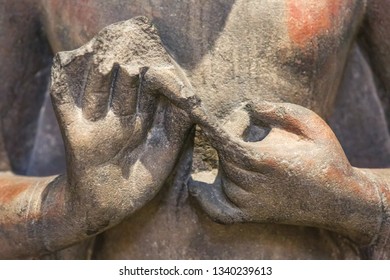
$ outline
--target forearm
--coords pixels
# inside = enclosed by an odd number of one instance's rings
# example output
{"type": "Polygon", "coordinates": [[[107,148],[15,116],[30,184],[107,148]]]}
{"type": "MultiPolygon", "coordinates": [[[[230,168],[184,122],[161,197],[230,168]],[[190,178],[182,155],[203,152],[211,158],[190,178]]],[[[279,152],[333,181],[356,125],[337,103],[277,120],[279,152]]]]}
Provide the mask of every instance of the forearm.
{"type": "Polygon", "coordinates": [[[365,173],[366,175],[376,188],[380,201],[380,205],[379,205],[381,212],[379,219],[379,225],[378,230],[375,236],[371,245],[370,252],[372,254],[372,258],[377,259],[388,259],[390,256],[390,194],[390,169],[362,169],[361,171],[365,173]]]}
{"type": "Polygon", "coordinates": [[[372,175],[369,170],[364,170],[357,168],[352,168],[351,174],[338,174],[336,180],[331,180],[335,189],[333,191],[335,196],[328,206],[324,208],[328,212],[334,214],[329,216],[329,227],[337,232],[349,237],[361,246],[370,246],[375,243],[381,227],[381,223],[383,214],[382,209],[382,201],[380,193],[380,189],[383,185],[382,181],[378,178],[372,175]]]}
{"type": "Polygon", "coordinates": [[[311,172],[316,173],[315,177],[309,176],[305,180],[299,179],[296,184],[291,182],[294,187],[290,190],[286,190],[282,197],[287,196],[287,192],[295,192],[291,198],[286,200],[286,208],[291,211],[281,209],[282,213],[280,216],[281,221],[290,224],[315,227],[327,229],[341,234],[349,238],[361,246],[365,246],[372,245],[380,228],[382,215],[381,200],[378,192],[377,181],[360,170],[352,167],[348,170],[330,167],[328,164],[326,168],[320,166],[318,170],[306,171],[308,176],[311,172]]]}
{"type": "Polygon", "coordinates": [[[36,229],[42,218],[42,194],[46,188],[54,178],[36,178],[16,176],[9,172],[0,174],[0,258],[13,258],[37,255],[44,251],[43,242],[39,240],[36,229]]]}
{"type": "MultiPolygon", "coordinates": [[[[8,173],[3,173],[0,177],[0,258],[22,258],[40,255],[53,252],[88,238],[100,232],[117,223],[127,215],[128,211],[117,209],[118,205],[126,207],[123,202],[117,200],[111,207],[107,206],[112,201],[109,193],[105,193],[105,202],[100,200],[93,189],[88,192],[89,185],[81,186],[77,189],[69,185],[67,177],[62,175],[57,177],[37,178],[18,176],[8,173]]],[[[100,191],[102,195],[105,191],[102,187],[100,191]]],[[[98,189],[98,185],[93,188],[98,189]]]]}
{"type": "Polygon", "coordinates": [[[369,247],[378,243],[378,241],[386,237],[386,223],[389,223],[389,214],[388,207],[390,199],[390,177],[385,175],[390,173],[388,170],[363,169],[353,168],[351,174],[328,174],[327,187],[324,192],[316,205],[312,221],[310,225],[322,227],[342,234],[350,238],[362,247],[369,247]]]}

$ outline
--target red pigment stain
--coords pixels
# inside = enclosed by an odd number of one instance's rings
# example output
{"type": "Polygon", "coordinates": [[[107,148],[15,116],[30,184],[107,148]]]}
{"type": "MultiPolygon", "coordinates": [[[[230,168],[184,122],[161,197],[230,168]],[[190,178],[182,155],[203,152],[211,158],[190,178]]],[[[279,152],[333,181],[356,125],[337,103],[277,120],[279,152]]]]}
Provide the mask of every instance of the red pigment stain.
{"type": "Polygon", "coordinates": [[[288,12],[288,34],[293,43],[302,47],[304,46],[314,38],[325,33],[332,30],[337,21],[336,19],[340,14],[343,3],[343,0],[287,0],[288,12]]]}
{"type": "Polygon", "coordinates": [[[4,204],[7,203],[11,202],[15,198],[21,193],[27,189],[31,184],[31,182],[14,182],[11,180],[3,179],[1,180],[0,181],[0,203],[4,204]]]}

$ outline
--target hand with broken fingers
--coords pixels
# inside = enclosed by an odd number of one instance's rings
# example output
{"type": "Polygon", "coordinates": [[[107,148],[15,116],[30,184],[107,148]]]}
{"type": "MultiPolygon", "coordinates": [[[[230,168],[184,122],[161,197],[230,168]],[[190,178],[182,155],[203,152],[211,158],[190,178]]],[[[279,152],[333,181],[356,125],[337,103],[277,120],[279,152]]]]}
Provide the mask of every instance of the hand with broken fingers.
{"type": "Polygon", "coordinates": [[[141,17],[113,24],[104,29],[91,41],[78,49],[57,54],[52,67],[51,94],[53,105],[65,144],[67,168],[66,174],[48,178],[22,178],[10,175],[3,176],[3,192],[7,193],[14,184],[22,184],[21,193],[1,205],[4,214],[0,220],[0,258],[10,258],[42,255],[59,250],[95,235],[117,224],[140,208],[155,196],[172,171],[192,126],[192,122],[184,111],[173,105],[165,95],[180,95],[184,92],[191,94],[189,83],[163,47],[155,30],[148,20],[141,17]]]}
{"type": "Polygon", "coordinates": [[[214,220],[224,223],[242,222],[277,223],[320,227],[341,233],[362,244],[370,244],[380,228],[381,207],[376,185],[360,170],[351,166],[344,153],[336,137],[326,123],[315,113],[300,106],[286,103],[252,102],[234,112],[222,126],[204,114],[205,110],[199,109],[189,113],[196,123],[197,122],[218,152],[220,168],[213,184],[193,180],[189,181],[189,190],[203,208],[214,220]]]}
{"type": "Polygon", "coordinates": [[[176,91],[189,87],[177,67],[169,63],[169,57],[159,65],[140,65],[121,58],[117,51],[115,59],[108,55],[100,56],[104,59],[96,63],[95,52],[91,56],[92,43],[87,47],[68,53],[61,53],[57,55],[54,62],[52,80],[52,100],[63,136],[67,155],[67,174],[65,179],[69,188],[68,195],[69,207],[75,213],[87,213],[88,232],[94,234],[115,224],[141,207],[155,196],[171,172],[192,125],[186,113],[175,106],[161,93],[163,82],[167,90],[176,91]]]}
{"type": "MultiPolygon", "coordinates": [[[[88,193],[93,187],[95,197],[87,200],[99,199],[103,204],[109,194],[119,199],[116,195],[123,196],[123,192],[128,192],[128,201],[120,201],[128,206],[132,205],[134,211],[154,196],[171,171],[191,126],[188,116],[169,102],[163,96],[158,94],[158,90],[144,78],[148,68],[141,68],[118,64],[113,64],[111,68],[97,67],[93,65],[89,68],[88,76],[84,91],[72,94],[70,84],[64,89],[61,73],[72,67],[61,62],[61,57],[57,56],[54,67],[61,68],[54,72],[59,76],[53,76],[53,86],[54,90],[52,94],[54,105],[64,137],[66,147],[68,164],[68,179],[70,184],[76,188],[82,185],[88,193]]],[[[168,75],[174,75],[174,69],[157,69],[161,76],[168,75]]],[[[76,83],[75,78],[70,81],[76,83]]],[[[78,60],[74,59],[70,64],[78,60]]],[[[72,74],[71,70],[68,75],[72,74]]]]}

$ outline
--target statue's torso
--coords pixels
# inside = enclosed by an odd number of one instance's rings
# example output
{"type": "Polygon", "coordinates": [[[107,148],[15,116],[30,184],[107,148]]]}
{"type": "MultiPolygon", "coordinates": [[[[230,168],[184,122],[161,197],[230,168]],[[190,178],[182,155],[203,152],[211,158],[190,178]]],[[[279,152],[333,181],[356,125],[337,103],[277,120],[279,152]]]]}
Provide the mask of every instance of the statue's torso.
{"type": "Polygon", "coordinates": [[[88,41],[102,28],[114,22],[140,15],[148,16],[158,28],[164,44],[175,57],[177,61],[186,71],[197,92],[208,105],[220,113],[243,99],[257,97],[266,99],[287,101],[303,105],[324,114],[331,105],[337,89],[350,45],[364,12],[365,0],[323,0],[319,1],[289,0],[272,1],[268,0],[238,0],[216,1],[207,0],[187,1],[160,0],[154,1],[126,1],[122,0],[108,1],[54,1],[42,0],[45,7],[45,26],[51,44],[55,52],[77,48],[88,41]]]}
{"type": "MultiPolygon", "coordinates": [[[[364,6],[364,0],[325,0],[319,1],[289,0],[235,0],[218,1],[210,0],[184,1],[165,0],[145,1],[87,1],[59,1],[43,0],[46,31],[54,51],[69,50],[80,46],[90,39],[103,27],[118,20],[123,20],[139,15],[144,15],[152,19],[161,35],[163,43],[184,70],[197,93],[212,113],[222,118],[243,101],[256,98],[274,101],[292,102],[310,108],[324,116],[332,107],[350,46],[362,17],[364,6]]],[[[97,241],[95,258],[313,258],[357,258],[358,254],[353,245],[340,237],[318,229],[273,225],[242,224],[225,226],[214,223],[192,202],[183,183],[189,173],[191,156],[187,155],[180,161],[172,183],[167,183],[157,198],[126,221],[100,236],[97,241]]]]}

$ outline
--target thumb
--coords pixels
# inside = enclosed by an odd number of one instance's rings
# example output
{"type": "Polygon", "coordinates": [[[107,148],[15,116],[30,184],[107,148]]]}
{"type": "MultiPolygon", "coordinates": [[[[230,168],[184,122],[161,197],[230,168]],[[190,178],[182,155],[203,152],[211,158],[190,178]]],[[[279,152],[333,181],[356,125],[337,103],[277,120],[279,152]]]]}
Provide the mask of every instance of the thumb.
{"type": "Polygon", "coordinates": [[[213,184],[209,184],[201,181],[195,181],[191,177],[188,183],[188,188],[190,193],[197,201],[205,212],[215,221],[220,223],[227,224],[243,221],[243,215],[242,211],[238,208],[228,199],[223,190],[223,182],[222,177],[220,171],[213,184]]]}

